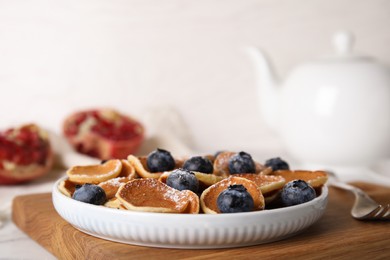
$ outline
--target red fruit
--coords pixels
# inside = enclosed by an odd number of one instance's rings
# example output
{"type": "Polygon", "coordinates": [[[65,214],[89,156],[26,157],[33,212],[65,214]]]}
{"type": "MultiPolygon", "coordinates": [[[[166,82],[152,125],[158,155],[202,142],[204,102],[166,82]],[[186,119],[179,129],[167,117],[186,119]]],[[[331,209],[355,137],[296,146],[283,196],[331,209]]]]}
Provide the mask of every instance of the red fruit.
{"type": "Polygon", "coordinates": [[[64,121],[63,130],[64,134],[73,147],[79,152],[85,154],[104,160],[111,159],[125,159],[128,155],[136,152],[144,139],[144,128],[139,122],[114,110],[108,109],[96,109],[94,110],[81,111],[71,115],[64,121]]]}
{"type": "Polygon", "coordinates": [[[0,184],[14,184],[26,182],[37,178],[48,173],[52,166],[54,158],[48,137],[46,132],[34,124],[28,124],[16,128],[12,128],[0,133],[0,184]]]}

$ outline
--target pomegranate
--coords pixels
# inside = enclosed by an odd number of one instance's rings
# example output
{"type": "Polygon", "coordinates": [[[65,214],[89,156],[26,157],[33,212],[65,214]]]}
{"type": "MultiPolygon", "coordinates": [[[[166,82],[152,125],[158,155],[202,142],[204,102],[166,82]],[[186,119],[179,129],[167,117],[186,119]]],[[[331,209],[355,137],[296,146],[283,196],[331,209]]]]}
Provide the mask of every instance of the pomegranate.
{"type": "Polygon", "coordinates": [[[130,117],[122,114],[112,109],[95,109],[76,112],[65,119],[63,127],[63,133],[71,144],[78,152],[104,160],[111,159],[125,159],[128,155],[136,152],[144,139],[144,129],[141,123],[130,117]]]}
{"type": "Polygon", "coordinates": [[[0,184],[14,184],[26,182],[42,176],[49,172],[53,164],[54,157],[48,137],[46,132],[35,124],[29,124],[18,127],[9,129],[3,132],[0,132],[0,184]]]}

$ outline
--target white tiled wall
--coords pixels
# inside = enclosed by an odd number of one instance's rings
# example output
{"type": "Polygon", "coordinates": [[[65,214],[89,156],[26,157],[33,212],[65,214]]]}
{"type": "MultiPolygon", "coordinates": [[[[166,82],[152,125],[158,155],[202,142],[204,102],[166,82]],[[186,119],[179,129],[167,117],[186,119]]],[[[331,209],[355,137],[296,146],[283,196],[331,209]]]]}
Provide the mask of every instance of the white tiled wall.
{"type": "Polygon", "coordinates": [[[385,63],[390,64],[390,1],[380,0],[298,0],[294,1],[282,0],[162,0],[88,0],[48,1],[0,0],[0,127],[20,122],[34,121],[59,132],[63,117],[76,109],[97,106],[113,106],[123,111],[140,117],[150,106],[171,105],[179,110],[192,130],[195,145],[198,150],[237,149],[279,149],[281,145],[276,137],[264,124],[257,111],[254,75],[250,61],[241,50],[243,46],[251,44],[261,46],[268,51],[273,58],[280,75],[285,76],[293,66],[325,53],[331,52],[330,38],[333,32],[340,29],[348,29],[354,32],[357,38],[356,50],[374,56],[385,63]]]}

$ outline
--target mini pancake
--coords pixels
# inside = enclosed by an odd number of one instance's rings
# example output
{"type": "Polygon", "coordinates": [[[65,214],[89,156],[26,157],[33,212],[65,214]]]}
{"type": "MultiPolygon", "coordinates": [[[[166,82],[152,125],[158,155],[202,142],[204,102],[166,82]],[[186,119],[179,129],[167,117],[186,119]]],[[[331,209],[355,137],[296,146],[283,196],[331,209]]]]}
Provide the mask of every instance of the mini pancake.
{"type": "Polygon", "coordinates": [[[228,166],[229,159],[236,153],[232,152],[221,152],[215,157],[213,166],[214,170],[214,174],[220,176],[228,177],[230,174],[228,166]]]}
{"type": "MultiPolygon", "coordinates": [[[[129,155],[127,159],[130,163],[135,169],[136,173],[141,177],[144,178],[154,178],[158,179],[161,176],[162,172],[153,173],[149,171],[148,167],[147,166],[147,156],[137,157],[133,155],[129,155]]],[[[175,159],[175,169],[182,167],[184,163],[184,160],[180,159],[175,159]]]]}
{"type": "Polygon", "coordinates": [[[281,176],[285,179],[287,183],[293,180],[297,180],[298,179],[306,181],[309,184],[315,189],[322,187],[327,181],[328,177],[327,173],[324,171],[315,171],[297,170],[293,171],[289,170],[277,170],[279,171],[275,171],[270,175],[281,176]]]}
{"type": "Polygon", "coordinates": [[[76,189],[77,184],[73,182],[68,179],[62,180],[59,184],[58,188],[61,193],[69,197],[73,197],[72,196],[76,189]]]}
{"type": "Polygon", "coordinates": [[[194,172],[195,175],[198,180],[203,184],[208,187],[224,179],[224,177],[215,175],[213,174],[207,174],[199,172],[194,172]]]}
{"type": "Polygon", "coordinates": [[[113,199],[109,199],[104,205],[105,207],[117,209],[123,210],[127,210],[120,202],[117,198],[111,198],[113,199]]]}
{"type": "Polygon", "coordinates": [[[181,213],[194,214],[198,214],[200,209],[200,203],[198,195],[193,192],[189,190],[184,190],[180,192],[184,193],[188,198],[189,202],[186,209],[181,213]]]}
{"type": "Polygon", "coordinates": [[[98,185],[105,191],[107,200],[115,197],[115,195],[120,187],[122,185],[126,183],[131,180],[127,177],[118,177],[102,182],[99,184],[98,185]]]}
{"type": "Polygon", "coordinates": [[[144,179],[135,179],[126,183],[120,187],[116,195],[119,201],[129,210],[149,212],[172,213],[183,213],[187,208],[190,200],[188,192],[182,192],[173,188],[172,188],[156,179],[150,178],[144,179]]]}
{"type": "MultiPolygon", "coordinates": [[[[216,158],[215,158],[213,166],[214,168],[214,174],[219,176],[228,177],[230,176],[229,166],[229,162],[230,158],[236,154],[235,152],[220,152],[216,158]]],[[[255,161],[254,160],[255,166],[255,173],[259,173],[265,169],[266,169],[266,167],[259,163],[255,161]]]]}
{"type": "Polygon", "coordinates": [[[121,160],[122,164],[122,169],[119,175],[119,177],[113,178],[103,182],[99,183],[98,185],[105,191],[107,199],[109,199],[114,198],[120,186],[136,178],[138,176],[137,175],[133,166],[126,160],[121,160]]]}
{"type": "Polygon", "coordinates": [[[244,186],[253,198],[254,204],[254,211],[262,210],[265,206],[264,198],[260,189],[256,183],[250,180],[244,178],[232,176],[228,178],[216,183],[202,192],[200,199],[201,208],[205,214],[216,214],[221,213],[217,205],[217,199],[221,192],[225,190],[231,185],[240,184],[244,186]]]}
{"type": "Polygon", "coordinates": [[[103,182],[116,177],[120,174],[122,169],[122,165],[121,161],[117,159],[113,159],[106,162],[102,164],[82,166],[74,166],[70,168],[67,172],[70,181],[79,184],[83,184],[87,183],[96,184],[103,182]]]}
{"type": "Polygon", "coordinates": [[[273,172],[272,167],[266,167],[262,169],[259,173],[259,174],[268,175],[272,173],[273,172]]]}
{"type": "Polygon", "coordinates": [[[129,178],[129,180],[133,179],[138,177],[136,173],[135,168],[131,165],[129,161],[125,159],[121,159],[122,167],[121,171],[119,175],[119,177],[125,177],[129,178]]]}
{"type": "Polygon", "coordinates": [[[286,182],[284,178],[281,176],[274,175],[254,174],[234,174],[234,177],[235,176],[243,178],[248,179],[256,183],[259,187],[265,199],[266,203],[268,203],[275,199],[277,195],[281,190],[284,186],[286,182]]]}

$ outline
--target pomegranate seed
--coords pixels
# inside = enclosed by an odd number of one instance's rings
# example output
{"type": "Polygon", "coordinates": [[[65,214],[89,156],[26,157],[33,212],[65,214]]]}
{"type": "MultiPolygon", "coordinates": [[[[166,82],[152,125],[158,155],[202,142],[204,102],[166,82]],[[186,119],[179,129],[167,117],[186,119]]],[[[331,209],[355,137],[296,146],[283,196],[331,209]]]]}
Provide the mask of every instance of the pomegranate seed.
{"type": "Polygon", "coordinates": [[[76,126],[78,126],[87,119],[87,115],[85,114],[79,114],[75,119],[74,124],[75,122],[76,126]]]}

